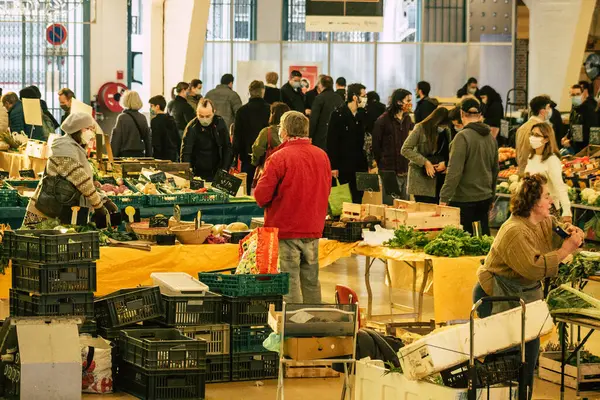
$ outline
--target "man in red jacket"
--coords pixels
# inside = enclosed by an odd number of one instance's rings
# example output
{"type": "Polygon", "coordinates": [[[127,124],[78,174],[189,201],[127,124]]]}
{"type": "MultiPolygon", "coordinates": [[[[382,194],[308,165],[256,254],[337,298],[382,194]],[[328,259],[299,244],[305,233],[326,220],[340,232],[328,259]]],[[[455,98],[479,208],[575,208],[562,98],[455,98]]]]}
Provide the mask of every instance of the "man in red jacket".
{"type": "Polygon", "coordinates": [[[280,135],[283,143],[276,152],[269,157],[264,172],[257,185],[254,195],[259,206],[265,208],[265,227],[275,227],[279,229],[279,247],[281,271],[290,273],[290,293],[283,297],[287,303],[321,304],[321,291],[318,277],[319,271],[318,260],[318,243],[321,238],[328,207],[328,202],[331,186],[331,167],[327,154],[319,148],[312,145],[309,137],[309,120],[302,113],[295,111],[288,111],[281,118],[280,135]]]}

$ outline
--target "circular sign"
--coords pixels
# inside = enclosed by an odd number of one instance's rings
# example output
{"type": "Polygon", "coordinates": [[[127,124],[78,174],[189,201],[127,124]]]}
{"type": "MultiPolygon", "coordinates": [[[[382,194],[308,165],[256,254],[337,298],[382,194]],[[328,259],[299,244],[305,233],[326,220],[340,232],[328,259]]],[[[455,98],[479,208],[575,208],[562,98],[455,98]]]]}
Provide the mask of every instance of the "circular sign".
{"type": "Polygon", "coordinates": [[[67,36],[67,30],[65,26],[61,24],[56,23],[51,25],[47,27],[46,32],[46,40],[52,45],[57,46],[61,45],[66,42],[67,36]]]}

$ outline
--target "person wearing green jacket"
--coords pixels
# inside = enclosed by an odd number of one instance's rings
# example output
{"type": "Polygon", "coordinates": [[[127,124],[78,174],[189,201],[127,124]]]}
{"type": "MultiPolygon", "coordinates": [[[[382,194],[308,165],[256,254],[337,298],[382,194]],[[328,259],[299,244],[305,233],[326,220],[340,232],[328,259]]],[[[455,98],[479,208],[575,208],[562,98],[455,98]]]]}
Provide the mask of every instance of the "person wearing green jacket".
{"type": "Polygon", "coordinates": [[[279,136],[279,127],[281,116],[290,109],[288,105],[282,102],[276,102],[271,105],[270,112],[269,126],[262,129],[259,134],[252,147],[251,164],[257,167],[263,166],[268,156],[276,148],[281,144],[281,140],[279,136]]]}

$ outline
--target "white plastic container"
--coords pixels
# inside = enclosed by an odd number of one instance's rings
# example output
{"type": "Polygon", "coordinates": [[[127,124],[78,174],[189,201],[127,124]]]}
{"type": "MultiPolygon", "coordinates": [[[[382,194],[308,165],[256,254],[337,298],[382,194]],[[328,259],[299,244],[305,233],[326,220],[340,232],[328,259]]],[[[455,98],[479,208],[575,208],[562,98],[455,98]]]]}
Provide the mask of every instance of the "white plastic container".
{"type": "MultiPolygon", "coordinates": [[[[470,336],[469,323],[447,328],[442,331],[428,335],[401,349],[398,354],[406,378],[413,380],[418,380],[436,373],[453,367],[469,360],[470,344],[470,336]]],[[[475,344],[474,349],[475,357],[478,358],[519,345],[521,341],[521,308],[519,307],[482,319],[475,320],[474,335],[475,344]]],[[[549,313],[548,307],[544,301],[540,300],[526,305],[525,341],[528,341],[551,332],[553,328],[553,321],[549,313]]]]}
{"type": "Polygon", "coordinates": [[[162,294],[174,296],[204,296],[209,289],[209,287],[197,279],[186,273],[180,272],[169,272],[167,273],[152,273],[151,276],[154,285],[159,287],[162,294]]]}
{"type": "MultiPolygon", "coordinates": [[[[467,396],[467,389],[456,389],[421,381],[410,381],[403,374],[397,373],[384,374],[386,370],[381,361],[359,360],[356,367],[355,400],[461,400],[465,400],[467,396]]],[[[490,400],[515,400],[518,396],[518,388],[516,384],[514,387],[490,387],[490,400]]],[[[477,399],[487,399],[487,389],[477,389],[477,399]]]]}

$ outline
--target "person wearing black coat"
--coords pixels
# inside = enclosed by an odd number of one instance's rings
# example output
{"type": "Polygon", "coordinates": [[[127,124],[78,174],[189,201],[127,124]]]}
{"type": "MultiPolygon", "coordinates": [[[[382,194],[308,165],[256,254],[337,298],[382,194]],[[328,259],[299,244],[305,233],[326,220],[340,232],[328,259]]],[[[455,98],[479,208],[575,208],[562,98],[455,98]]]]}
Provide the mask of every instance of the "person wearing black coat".
{"type": "Polygon", "coordinates": [[[469,78],[466,84],[458,90],[456,95],[459,99],[465,96],[469,95],[473,95],[478,98],[479,98],[478,82],[476,78],[472,77],[470,78],[469,78]]]}
{"type": "Polygon", "coordinates": [[[486,85],[479,90],[479,96],[483,104],[483,111],[484,123],[491,127],[491,132],[494,137],[498,135],[503,117],[504,117],[504,110],[501,97],[492,87],[486,85]]]}
{"type": "Polygon", "coordinates": [[[187,82],[179,82],[177,86],[173,88],[173,92],[172,94],[173,100],[168,103],[167,111],[175,120],[180,136],[183,136],[184,131],[189,123],[196,117],[196,112],[188,102],[187,99],[187,92],[190,86],[187,82]]]}
{"type": "Polygon", "coordinates": [[[289,81],[281,87],[281,97],[282,101],[288,105],[291,110],[300,112],[304,114],[306,109],[305,108],[305,102],[304,95],[302,91],[301,86],[302,75],[298,70],[293,70],[290,75],[289,81]]]}
{"type": "Polygon", "coordinates": [[[212,182],[217,171],[222,170],[228,171],[232,162],[232,154],[231,143],[228,130],[224,120],[219,116],[214,114],[214,108],[210,100],[204,98],[200,100],[197,112],[197,117],[192,120],[187,127],[184,133],[181,151],[181,161],[190,163],[195,177],[199,177],[207,181],[212,182]]]}
{"type": "Polygon", "coordinates": [[[328,126],[331,115],[336,109],[344,104],[341,98],[333,90],[333,79],[329,76],[322,76],[319,83],[322,89],[322,91],[316,98],[313,104],[310,119],[310,128],[309,135],[312,140],[312,144],[324,150],[327,150],[327,140],[328,126]]]}
{"type": "Polygon", "coordinates": [[[371,134],[376,120],[385,112],[386,108],[385,104],[381,103],[379,94],[373,91],[367,93],[367,104],[365,108],[365,129],[368,134],[371,134]]]}
{"type": "Polygon", "coordinates": [[[151,120],[150,124],[151,130],[152,146],[153,150],[152,154],[155,159],[164,160],[169,160],[174,162],[178,162],[180,158],[181,140],[176,123],[172,116],[165,113],[166,101],[162,95],[157,95],[149,99],[151,120]]]}
{"type": "Polygon", "coordinates": [[[581,85],[572,85],[570,94],[572,103],[572,108],[569,120],[569,129],[567,135],[562,140],[561,144],[565,147],[570,147],[574,153],[577,153],[589,145],[590,128],[598,126],[596,111],[594,105],[595,101],[589,96],[584,102],[581,85]]]}
{"type": "Polygon", "coordinates": [[[266,82],[265,87],[265,91],[264,100],[270,105],[276,102],[281,102],[281,89],[277,88],[277,84],[279,77],[276,72],[267,72],[265,79],[266,82]]]}
{"type": "Polygon", "coordinates": [[[415,109],[414,113],[415,123],[419,123],[426,119],[438,106],[439,102],[435,99],[428,97],[431,90],[431,87],[429,83],[425,81],[420,81],[417,85],[415,92],[416,96],[419,100],[415,109]]]}
{"type": "Polygon", "coordinates": [[[348,101],[333,112],[329,122],[327,137],[327,152],[331,165],[333,178],[338,178],[340,184],[349,184],[353,203],[362,203],[362,192],[358,190],[356,182],[356,172],[368,172],[368,164],[364,149],[365,135],[365,129],[364,120],[365,116],[364,105],[366,101],[366,91],[364,86],[360,84],[352,84],[348,86],[347,95],[348,101]]]}
{"type": "Polygon", "coordinates": [[[550,118],[550,121],[553,127],[557,144],[560,144],[563,137],[564,137],[565,133],[564,125],[560,111],[557,108],[557,104],[553,101],[551,101],[550,106],[552,110],[552,114],[550,118]]]}
{"type": "Polygon", "coordinates": [[[262,81],[253,81],[249,87],[250,98],[247,104],[243,105],[236,114],[234,125],[233,138],[233,160],[239,158],[241,162],[241,171],[247,174],[246,185],[247,183],[247,194],[251,193],[252,184],[256,168],[251,162],[252,147],[262,129],[268,126],[270,115],[270,106],[263,98],[265,87],[262,81]]]}
{"type": "Polygon", "coordinates": [[[47,140],[47,136],[45,130],[48,129],[56,130],[60,126],[59,124],[53,115],[49,110],[45,101],[41,97],[41,92],[37,86],[32,85],[24,88],[19,92],[20,99],[23,100],[24,98],[31,99],[40,99],[40,106],[42,111],[42,115],[44,126],[33,126],[34,131],[31,135],[31,138],[39,140],[47,140]]]}
{"type": "Polygon", "coordinates": [[[305,114],[309,116],[311,115],[313,105],[315,100],[318,96],[320,93],[319,83],[322,76],[324,76],[325,75],[321,75],[319,78],[319,82],[316,83],[314,88],[306,92],[305,97],[305,114]]]}

